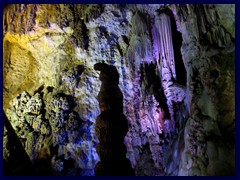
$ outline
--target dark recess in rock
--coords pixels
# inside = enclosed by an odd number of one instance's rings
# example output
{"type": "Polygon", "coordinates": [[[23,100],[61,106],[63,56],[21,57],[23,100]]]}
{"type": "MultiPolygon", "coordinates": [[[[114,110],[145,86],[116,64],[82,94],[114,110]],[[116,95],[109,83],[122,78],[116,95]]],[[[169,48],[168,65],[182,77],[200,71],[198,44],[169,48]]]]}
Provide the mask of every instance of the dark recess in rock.
{"type": "Polygon", "coordinates": [[[134,172],[131,166],[130,162],[126,157],[127,150],[124,144],[124,138],[128,130],[128,123],[126,118],[123,112],[123,96],[121,91],[118,86],[119,80],[119,75],[117,71],[116,67],[108,65],[104,63],[98,63],[94,65],[94,69],[100,71],[100,76],[99,78],[102,82],[98,98],[101,114],[97,117],[96,124],[96,128],[95,128],[99,143],[97,146],[97,152],[100,158],[100,162],[98,162],[95,168],[95,175],[98,176],[119,176],[117,175],[127,176],[134,175],[134,172]]]}

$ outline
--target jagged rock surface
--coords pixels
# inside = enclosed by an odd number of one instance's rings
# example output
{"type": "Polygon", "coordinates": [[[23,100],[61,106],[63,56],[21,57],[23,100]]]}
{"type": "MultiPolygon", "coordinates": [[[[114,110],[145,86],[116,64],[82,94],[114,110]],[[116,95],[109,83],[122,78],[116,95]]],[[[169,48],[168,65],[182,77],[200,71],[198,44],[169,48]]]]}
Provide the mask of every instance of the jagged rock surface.
{"type": "MultiPolygon", "coordinates": [[[[130,161],[136,175],[230,175],[234,174],[235,122],[234,86],[235,78],[235,5],[157,5],[153,4],[131,5],[110,4],[106,5],[58,5],[16,4],[4,6],[3,72],[4,88],[3,96],[4,100],[3,107],[32,161],[37,163],[39,158],[47,159],[46,163],[50,164],[54,175],[94,175],[94,168],[99,160],[95,147],[98,143],[95,131],[95,121],[100,112],[97,96],[100,90],[99,73],[93,70],[93,65],[99,62],[103,62],[116,67],[120,75],[119,86],[123,95],[123,111],[128,121],[129,130],[124,141],[127,148],[127,157],[130,161]]],[[[8,160],[9,154],[7,132],[4,132],[4,159],[8,160]]]]}

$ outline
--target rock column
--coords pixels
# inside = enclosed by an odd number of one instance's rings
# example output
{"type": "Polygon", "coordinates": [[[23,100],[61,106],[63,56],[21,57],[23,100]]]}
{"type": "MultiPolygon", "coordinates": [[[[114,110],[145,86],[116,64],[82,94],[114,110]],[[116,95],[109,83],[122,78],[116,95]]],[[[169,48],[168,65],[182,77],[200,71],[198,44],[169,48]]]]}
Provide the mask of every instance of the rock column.
{"type": "Polygon", "coordinates": [[[94,69],[100,71],[100,79],[102,83],[98,97],[99,105],[101,113],[97,118],[96,123],[96,129],[95,127],[97,138],[99,139],[99,143],[97,147],[97,152],[100,158],[100,162],[96,165],[95,170],[95,176],[111,176],[123,175],[125,176],[134,175],[134,172],[131,166],[130,162],[126,157],[127,150],[124,143],[124,138],[128,131],[128,123],[126,118],[123,112],[123,96],[121,91],[118,86],[119,80],[119,75],[117,71],[116,67],[108,65],[104,63],[98,63],[94,65],[94,69]]]}

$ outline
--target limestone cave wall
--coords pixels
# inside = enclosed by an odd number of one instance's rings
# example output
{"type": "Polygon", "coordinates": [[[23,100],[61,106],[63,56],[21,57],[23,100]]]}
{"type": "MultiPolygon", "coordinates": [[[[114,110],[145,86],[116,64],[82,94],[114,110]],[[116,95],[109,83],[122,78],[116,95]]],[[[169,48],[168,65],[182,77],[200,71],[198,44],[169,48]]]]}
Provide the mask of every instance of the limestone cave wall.
{"type": "MultiPolygon", "coordinates": [[[[99,72],[94,70],[94,64],[103,62],[116,67],[119,74],[119,86],[123,95],[123,111],[128,121],[129,130],[124,140],[127,150],[126,156],[129,160],[136,176],[219,175],[235,175],[235,5],[198,4],[190,5],[133,4],[129,5],[115,4],[12,4],[4,6],[3,23],[3,109],[12,125],[29,157],[38,175],[60,175],[93,176],[95,167],[99,159],[96,149],[98,142],[95,131],[96,120],[100,112],[97,98],[100,88],[99,72]]],[[[9,175],[17,175],[22,171],[21,162],[16,163],[19,155],[11,139],[8,131],[4,127],[3,144],[4,174],[9,175]]]]}

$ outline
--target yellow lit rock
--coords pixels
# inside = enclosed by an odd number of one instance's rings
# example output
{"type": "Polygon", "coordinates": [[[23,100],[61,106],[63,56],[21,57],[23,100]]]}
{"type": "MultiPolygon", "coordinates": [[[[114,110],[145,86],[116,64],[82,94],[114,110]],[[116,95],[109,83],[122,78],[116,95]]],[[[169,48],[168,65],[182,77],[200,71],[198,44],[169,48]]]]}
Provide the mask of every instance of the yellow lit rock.
{"type": "MultiPolygon", "coordinates": [[[[9,101],[18,94],[22,92],[23,90],[27,90],[30,94],[33,94],[35,90],[43,84],[52,86],[56,86],[58,78],[54,77],[59,75],[57,75],[60,68],[59,62],[66,56],[66,52],[58,47],[66,42],[69,37],[73,32],[70,27],[65,28],[62,30],[54,23],[50,29],[45,29],[40,27],[36,27],[37,32],[31,32],[27,34],[16,34],[6,33],[4,37],[3,44],[4,52],[4,71],[3,75],[4,79],[4,110],[9,106],[9,101]],[[47,34],[53,34],[50,36],[47,34]]],[[[65,50],[67,50],[69,54],[73,53],[74,49],[72,46],[65,50]]]]}

